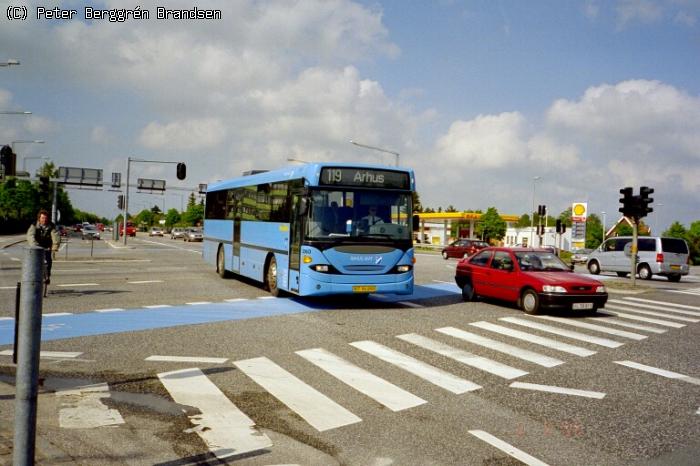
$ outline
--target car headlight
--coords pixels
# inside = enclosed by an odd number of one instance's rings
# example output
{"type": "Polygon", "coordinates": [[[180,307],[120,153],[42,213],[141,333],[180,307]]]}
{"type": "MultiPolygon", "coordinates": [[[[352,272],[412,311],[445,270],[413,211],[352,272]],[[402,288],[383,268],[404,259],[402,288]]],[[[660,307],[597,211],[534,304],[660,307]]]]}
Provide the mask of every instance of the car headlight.
{"type": "Polygon", "coordinates": [[[567,293],[567,291],[564,287],[560,286],[544,285],[543,287],[543,291],[549,293],[567,293]]]}
{"type": "Polygon", "coordinates": [[[605,293],[606,291],[606,290],[605,286],[598,286],[596,289],[596,293],[605,293]]]}

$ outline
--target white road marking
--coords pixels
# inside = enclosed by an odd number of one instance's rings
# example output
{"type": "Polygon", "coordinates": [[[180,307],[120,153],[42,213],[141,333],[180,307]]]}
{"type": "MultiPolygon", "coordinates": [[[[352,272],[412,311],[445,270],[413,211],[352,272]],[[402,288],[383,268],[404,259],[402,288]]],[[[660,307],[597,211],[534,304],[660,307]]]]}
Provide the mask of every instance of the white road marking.
{"type": "MultiPolygon", "coordinates": [[[[40,351],[40,358],[61,359],[69,359],[76,358],[84,353],[80,352],[70,352],[48,351],[40,351]]],[[[0,355],[5,356],[12,356],[13,352],[12,350],[4,350],[0,351],[0,355]]]]}
{"type": "Polygon", "coordinates": [[[700,385],[700,379],[692,377],[682,374],[638,363],[631,361],[613,361],[614,363],[639,370],[647,372],[667,378],[681,380],[696,385],[700,385]]]}
{"type": "Polygon", "coordinates": [[[52,272],[68,273],[73,272],[82,272],[80,273],[89,272],[96,272],[100,270],[98,269],[59,269],[56,268],[52,269],[52,272]]]}
{"type": "Polygon", "coordinates": [[[360,422],[360,418],[296,377],[265,357],[261,357],[246,360],[236,361],[234,365],[315,428],[319,431],[324,431],[360,422]]]}
{"type": "Polygon", "coordinates": [[[678,290],[664,290],[666,291],[676,293],[692,295],[700,296],[700,288],[690,288],[692,289],[678,290]]]}
{"type": "Polygon", "coordinates": [[[101,313],[116,312],[123,311],[126,309],[120,308],[107,308],[105,309],[100,309],[94,310],[94,312],[101,313]]]}
{"type": "Polygon", "coordinates": [[[653,299],[631,298],[626,298],[627,300],[632,301],[639,301],[640,303],[661,304],[665,306],[669,306],[676,307],[683,309],[689,309],[693,310],[700,311],[700,306],[690,306],[686,304],[669,303],[665,301],[654,301],[653,299]]]}
{"type": "Polygon", "coordinates": [[[514,346],[485,337],[452,327],[438,328],[436,331],[478,345],[497,351],[546,367],[554,367],[558,365],[564,364],[564,361],[514,346]]]}
{"type": "Polygon", "coordinates": [[[666,321],[658,319],[654,319],[626,313],[606,309],[597,311],[605,315],[611,315],[627,319],[640,321],[644,322],[651,323],[663,326],[675,328],[681,328],[687,325],[674,322],[666,321]]]}
{"type": "Polygon", "coordinates": [[[426,306],[420,305],[421,304],[405,301],[400,301],[396,303],[402,305],[413,308],[423,308],[426,306]]]}
{"type": "Polygon", "coordinates": [[[626,312],[632,312],[637,314],[653,316],[654,317],[660,317],[669,319],[673,319],[692,323],[696,323],[700,322],[700,319],[696,319],[692,318],[670,315],[669,314],[642,310],[640,309],[612,304],[606,304],[605,310],[611,309],[626,312]]]}
{"type": "Polygon", "coordinates": [[[188,302],[184,304],[196,306],[197,305],[205,305],[212,304],[211,302],[205,301],[201,301],[197,302],[188,302]]]}
{"type": "Polygon", "coordinates": [[[346,384],[395,412],[421,405],[426,403],[426,401],[371,373],[349,362],[322,348],[315,348],[294,352],[297,354],[346,384]]]}
{"type": "Polygon", "coordinates": [[[520,461],[529,466],[548,466],[547,464],[507,443],[484,431],[480,430],[469,430],[468,432],[483,441],[502,451],[512,457],[520,461]]]}
{"type": "Polygon", "coordinates": [[[699,407],[696,413],[696,414],[700,415],[700,407],[699,407]]]}
{"type": "Polygon", "coordinates": [[[588,391],[576,389],[553,386],[528,383],[518,382],[514,382],[510,384],[510,388],[515,388],[553,393],[599,399],[605,398],[606,394],[602,392],[588,391]]]}
{"type": "Polygon", "coordinates": [[[564,352],[584,357],[591,356],[597,352],[548,338],[493,324],[489,322],[480,321],[468,324],[473,326],[494,332],[514,338],[564,352]]]}
{"type": "Polygon", "coordinates": [[[277,298],[273,296],[272,296],[261,296],[256,299],[262,300],[275,299],[277,298]]]}
{"type": "Polygon", "coordinates": [[[0,290],[13,290],[17,288],[16,284],[15,286],[6,286],[0,287],[0,290]]]}
{"type": "MultiPolygon", "coordinates": [[[[453,281],[445,281],[433,279],[432,281],[437,283],[441,283],[454,285],[456,286],[455,282],[453,281]]],[[[449,266],[450,270],[451,269],[455,268],[453,266],[449,266]]]]}
{"type": "Polygon", "coordinates": [[[205,363],[222,364],[229,360],[226,358],[202,357],[176,356],[153,355],[146,358],[145,357],[145,361],[177,362],[200,363],[205,363]]]}
{"type": "Polygon", "coordinates": [[[580,328],[583,328],[609,334],[631,339],[636,340],[642,340],[647,338],[648,336],[611,328],[599,325],[592,324],[569,318],[562,318],[540,315],[542,316],[532,316],[540,319],[549,320],[555,322],[580,328]]]}
{"type": "Polygon", "coordinates": [[[20,262],[21,260],[19,258],[11,257],[10,260],[13,261],[20,262]]]}
{"type": "Polygon", "coordinates": [[[76,283],[74,284],[59,284],[55,286],[60,287],[80,287],[95,286],[99,286],[99,284],[97,283],[76,283]]]}
{"type": "Polygon", "coordinates": [[[234,302],[238,302],[247,301],[247,299],[243,298],[235,298],[231,299],[226,299],[223,301],[231,303],[234,302]]]}
{"type": "Polygon", "coordinates": [[[145,284],[158,283],[162,283],[165,281],[161,280],[142,280],[138,281],[127,281],[128,284],[145,284]]]}
{"type": "Polygon", "coordinates": [[[158,305],[151,305],[145,306],[143,307],[149,309],[153,309],[168,308],[173,306],[166,304],[160,304],[158,305]]]}
{"type": "Polygon", "coordinates": [[[666,318],[678,320],[687,322],[696,323],[700,322],[700,319],[678,316],[669,314],[666,312],[686,313],[690,311],[671,310],[663,309],[665,312],[656,312],[640,309],[638,304],[632,303],[623,303],[624,307],[617,304],[606,304],[606,308],[608,308],[628,312],[634,312],[640,314],[666,318]]]}
{"type": "Polygon", "coordinates": [[[608,339],[572,331],[567,330],[537,322],[533,322],[525,319],[514,317],[507,317],[501,318],[499,320],[546,332],[589,343],[610,348],[617,348],[623,345],[623,343],[608,339]]]}
{"type": "Polygon", "coordinates": [[[10,317],[0,317],[0,321],[9,320],[14,320],[14,318],[10,317]]]}
{"type": "Polygon", "coordinates": [[[272,446],[271,439],[255,428],[255,423],[235,406],[198,368],[191,368],[177,371],[158,373],[159,378],[172,397],[174,401],[180,404],[194,407],[200,410],[198,414],[189,415],[190,422],[195,426],[194,430],[207,445],[212,453],[220,459],[264,449],[272,446]]]}
{"type": "Polygon", "coordinates": [[[196,253],[201,253],[201,250],[194,250],[175,245],[153,241],[142,239],[138,240],[142,242],[155,244],[157,245],[169,247],[182,250],[184,251],[196,253]]]}
{"type": "Polygon", "coordinates": [[[64,316],[73,315],[73,313],[65,312],[58,312],[56,313],[47,313],[42,315],[42,317],[55,317],[64,316]]]}
{"type": "Polygon", "coordinates": [[[458,394],[476,390],[483,387],[479,385],[421,361],[373,341],[357,341],[349,344],[384,361],[399,367],[425,380],[453,393],[458,394]]]}
{"type": "Polygon", "coordinates": [[[618,319],[607,317],[598,316],[600,317],[588,318],[586,319],[588,320],[614,325],[650,332],[651,333],[662,334],[667,332],[667,330],[648,326],[640,324],[631,323],[618,319]]]}
{"type": "Polygon", "coordinates": [[[498,376],[507,379],[513,379],[528,374],[528,372],[470,353],[429,338],[416,334],[404,334],[396,337],[400,339],[465,364],[498,376]]]}
{"type": "Polygon", "coordinates": [[[125,422],[118,410],[108,408],[101,400],[110,397],[109,389],[106,383],[90,385],[69,389],[57,390],[55,394],[60,406],[59,417],[59,426],[63,428],[80,429],[119,425],[125,422]]]}
{"type": "Polygon", "coordinates": [[[700,312],[693,312],[695,311],[677,309],[669,305],[659,305],[647,304],[636,302],[631,302],[627,300],[609,300],[608,303],[612,302],[613,303],[625,305],[638,307],[647,309],[658,310],[668,312],[700,317],[700,312]]]}

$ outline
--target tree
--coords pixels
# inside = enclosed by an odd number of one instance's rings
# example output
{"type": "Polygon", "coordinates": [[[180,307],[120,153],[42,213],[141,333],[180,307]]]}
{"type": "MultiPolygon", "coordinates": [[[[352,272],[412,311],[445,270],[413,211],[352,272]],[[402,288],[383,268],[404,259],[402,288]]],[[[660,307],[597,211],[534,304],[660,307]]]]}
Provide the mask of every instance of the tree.
{"type": "Polygon", "coordinates": [[[457,212],[457,210],[454,206],[450,204],[446,209],[445,212],[451,212],[449,213],[457,212]]]}
{"type": "Polygon", "coordinates": [[[686,239],[688,232],[682,224],[678,221],[674,221],[667,230],[663,232],[662,236],[666,236],[676,238],[686,239]]]}
{"type": "Polygon", "coordinates": [[[572,210],[573,209],[569,208],[568,209],[560,213],[558,217],[559,220],[568,227],[572,227],[572,210]]]}
{"type": "Polygon", "coordinates": [[[161,209],[156,205],[154,205],[150,210],[154,215],[158,215],[162,213],[161,209]]]}
{"type": "Polygon", "coordinates": [[[176,208],[172,208],[168,210],[168,211],[165,218],[166,223],[166,227],[171,227],[181,221],[181,215],[176,208]]]}
{"type": "Polygon", "coordinates": [[[527,214],[523,214],[519,219],[514,226],[516,227],[514,228],[527,228],[531,227],[531,220],[529,215],[527,214]]]}
{"type": "Polygon", "coordinates": [[[196,205],[196,198],[194,193],[193,192],[189,194],[188,199],[187,206],[187,210],[196,205]]]}
{"type": "Polygon", "coordinates": [[[586,222],[586,236],[585,247],[591,249],[595,248],[602,243],[603,239],[603,228],[602,223],[599,217],[595,214],[592,214],[587,217],[586,222]]]}
{"type": "Polygon", "coordinates": [[[195,226],[203,222],[204,214],[204,206],[196,204],[188,207],[187,211],[182,215],[182,221],[191,226],[195,226]]]}
{"type": "Polygon", "coordinates": [[[412,197],[413,211],[416,212],[422,212],[423,210],[419,195],[417,191],[412,192],[412,197]]]}
{"type": "Polygon", "coordinates": [[[475,229],[477,236],[482,237],[484,241],[489,242],[492,240],[501,240],[505,235],[507,227],[506,222],[501,217],[495,207],[489,207],[486,212],[481,217],[480,222],[476,225],[475,229]]]}

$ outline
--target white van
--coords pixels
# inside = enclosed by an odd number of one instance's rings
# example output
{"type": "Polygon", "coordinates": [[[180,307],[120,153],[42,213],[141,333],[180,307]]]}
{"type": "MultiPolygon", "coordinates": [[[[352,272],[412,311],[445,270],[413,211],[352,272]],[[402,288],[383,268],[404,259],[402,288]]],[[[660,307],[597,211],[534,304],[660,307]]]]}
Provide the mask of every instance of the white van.
{"type": "MultiPolygon", "coordinates": [[[[660,237],[643,237],[638,237],[638,259],[637,272],[642,279],[651,279],[652,275],[666,276],[669,281],[678,282],[682,276],[689,274],[689,251],[687,243],[683,239],[660,237]]],[[[616,272],[621,278],[629,274],[631,265],[630,252],[632,241],[632,236],[610,238],[604,242],[595,250],[588,255],[587,268],[591,274],[598,274],[602,272],[616,272]]]]}

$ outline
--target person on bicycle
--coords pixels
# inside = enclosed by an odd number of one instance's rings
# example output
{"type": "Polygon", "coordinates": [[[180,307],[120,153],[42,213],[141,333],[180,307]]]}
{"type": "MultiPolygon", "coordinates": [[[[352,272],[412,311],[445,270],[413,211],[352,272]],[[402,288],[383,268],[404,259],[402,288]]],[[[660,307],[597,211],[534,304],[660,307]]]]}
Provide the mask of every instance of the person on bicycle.
{"type": "Polygon", "coordinates": [[[39,246],[44,248],[46,265],[46,284],[50,283],[53,253],[57,252],[60,244],[60,237],[53,223],[49,221],[49,215],[47,211],[43,209],[37,214],[37,222],[29,227],[27,234],[27,242],[29,246],[39,246]]]}

